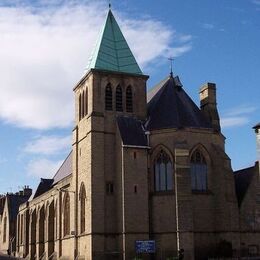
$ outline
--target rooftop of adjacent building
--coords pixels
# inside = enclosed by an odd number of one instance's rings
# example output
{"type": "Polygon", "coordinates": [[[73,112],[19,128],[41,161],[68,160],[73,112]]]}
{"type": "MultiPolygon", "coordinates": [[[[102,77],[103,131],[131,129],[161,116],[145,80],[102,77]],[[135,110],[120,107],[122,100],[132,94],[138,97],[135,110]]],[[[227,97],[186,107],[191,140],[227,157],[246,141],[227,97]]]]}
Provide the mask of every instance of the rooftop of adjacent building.
{"type": "Polygon", "coordinates": [[[8,193],[0,198],[0,215],[2,215],[4,210],[5,204],[6,203],[8,203],[8,207],[10,219],[11,221],[15,219],[17,215],[19,208],[19,206],[29,200],[30,197],[32,193],[32,189],[27,186],[26,185],[23,189],[18,192],[14,193],[8,193]]]}

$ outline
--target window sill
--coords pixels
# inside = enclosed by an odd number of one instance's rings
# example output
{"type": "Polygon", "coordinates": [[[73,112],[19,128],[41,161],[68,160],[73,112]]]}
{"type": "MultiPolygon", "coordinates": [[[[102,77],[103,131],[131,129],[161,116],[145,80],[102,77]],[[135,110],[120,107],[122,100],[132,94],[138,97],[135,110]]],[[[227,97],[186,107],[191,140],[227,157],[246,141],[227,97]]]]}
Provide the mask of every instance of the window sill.
{"type": "Polygon", "coordinates": [[[192,190],[192,194],[195,195],[213,195],[212,191],[208,190],[203,191],[199,190],[192,190]]]}
{"type": "Polygon", "coordinates": [[[160,196],[171,195],[175,195],[175,191],[173,190],[171,191],[157,191],[151,192],[151,195],[156,196],[160,196]]]}

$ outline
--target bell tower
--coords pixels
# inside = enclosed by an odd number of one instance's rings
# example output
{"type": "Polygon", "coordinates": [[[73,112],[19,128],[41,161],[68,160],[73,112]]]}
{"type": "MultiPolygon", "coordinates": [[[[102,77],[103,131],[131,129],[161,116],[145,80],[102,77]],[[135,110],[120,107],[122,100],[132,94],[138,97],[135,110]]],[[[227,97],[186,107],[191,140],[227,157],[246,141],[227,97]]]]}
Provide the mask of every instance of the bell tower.
{"type": "Polygon", "coordinates": [[[97,259],[102,256],[100,252],[109,253],[109,251],[118,252],[123,250],[119,240],[115,234],[122,233],[121,226],[118,222],[121,217],[120,186],[121,161],[118,157],[121,153],[121,142],[118,138],[117,117],[122,116],[135,118],[140,121],[146,119],[146,82],[149,77],[143,74],[134,57],[110,9],[102,32],[90,60],[87,73],[74,88],[75,98],[75,127],[73,133],[73,186],[76,193],[76,226],[76,233],[77,255],[83,256],[87,259],[97,259]],[[86,193],[84,232],[81,234],[80,226],[81,222],[80,193],[84,185],[86,193]]]}

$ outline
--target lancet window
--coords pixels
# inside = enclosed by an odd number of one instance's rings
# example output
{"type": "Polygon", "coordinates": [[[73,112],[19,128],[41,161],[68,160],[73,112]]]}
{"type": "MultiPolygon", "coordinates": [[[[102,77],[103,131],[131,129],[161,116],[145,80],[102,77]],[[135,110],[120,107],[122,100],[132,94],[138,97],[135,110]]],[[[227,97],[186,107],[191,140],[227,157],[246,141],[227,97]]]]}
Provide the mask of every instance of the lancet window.
{"type": "Polygon", "coordinates": [[[128,86],[126,90],[126,112],[131,112],[129,113],[133,112],[133,101],[132,90],[131,86],[128,86]]]}
{"type": "Polygon", "coordinates": [[[191,175],[191,180],[192,190],[195,191],[206,191],[207,189],[207,175],[208,169],[207,165],[206,160],[202,153],[199,149],[198,149],[194,151],[191,157],[191,169],[190,167],[191,175]]]}
{"type": "Polygon", "coordinates": [[[173,168],[171,160],[167,153],[162,150],[161,150],[157,157],[155,161],[154,168],[154,175],[155,191],[169,191],[173,190],[173,168]]]}
{"type": "Polygon", "coordinates": [[[113,98],[111,84],[109,84],[106,86],[105,93],[105,109],[108,110],[113,110],[113,98]]]}
{"type": "Polygon", "coordinates": [[[123,105],[122,94],[122,90],[121,86],[117,86],[116,91],[116,111],[123,111],[123,105]]]}

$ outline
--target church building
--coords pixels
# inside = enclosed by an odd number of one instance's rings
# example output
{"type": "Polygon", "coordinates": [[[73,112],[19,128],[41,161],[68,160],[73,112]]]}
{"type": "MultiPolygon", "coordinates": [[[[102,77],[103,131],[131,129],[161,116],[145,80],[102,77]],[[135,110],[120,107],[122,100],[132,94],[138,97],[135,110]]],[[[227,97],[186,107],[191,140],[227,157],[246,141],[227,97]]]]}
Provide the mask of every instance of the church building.
{"type": "Polygon", "coordinates": [[[254,183],[251,197],[242,195],[238,204],[238,197],[250,187],[250,181],[246,188],[235,182],[240,177],[234,177],[230,159],[225,152],[225,138],[221,131],[216,98],[216,84],[207,82],[199,89],[200,107],[196,105],[186,92],[179,77],[171,73],[148,92],[146,83],[149,78],[141,70],[124,37],[111,10],[109,10],[102,32],[92,56],[87,72],[74,88],[75,102],[75,125],[72,135],[72,150],[56,174],[52,179],[42,179],[37,189],[28,202],[20,206],[18,215],[19,223],[16,255],[26,257],[31,260],[48,259],[83,259],[87,260],[116,259],[173,259],[179,250],[184,249],[184,260],[203,259],[219,256],[238,256],[243,248],[248,255],[249,249],[257,255],[260,246],[259,225],[248,226],[246,222],[248,203],[254,204],[254,210],[260,209],[259,164],[255,166],[251,173],[254,183]],[[243,196],[250,202],[243,202],[243,196]]]}

